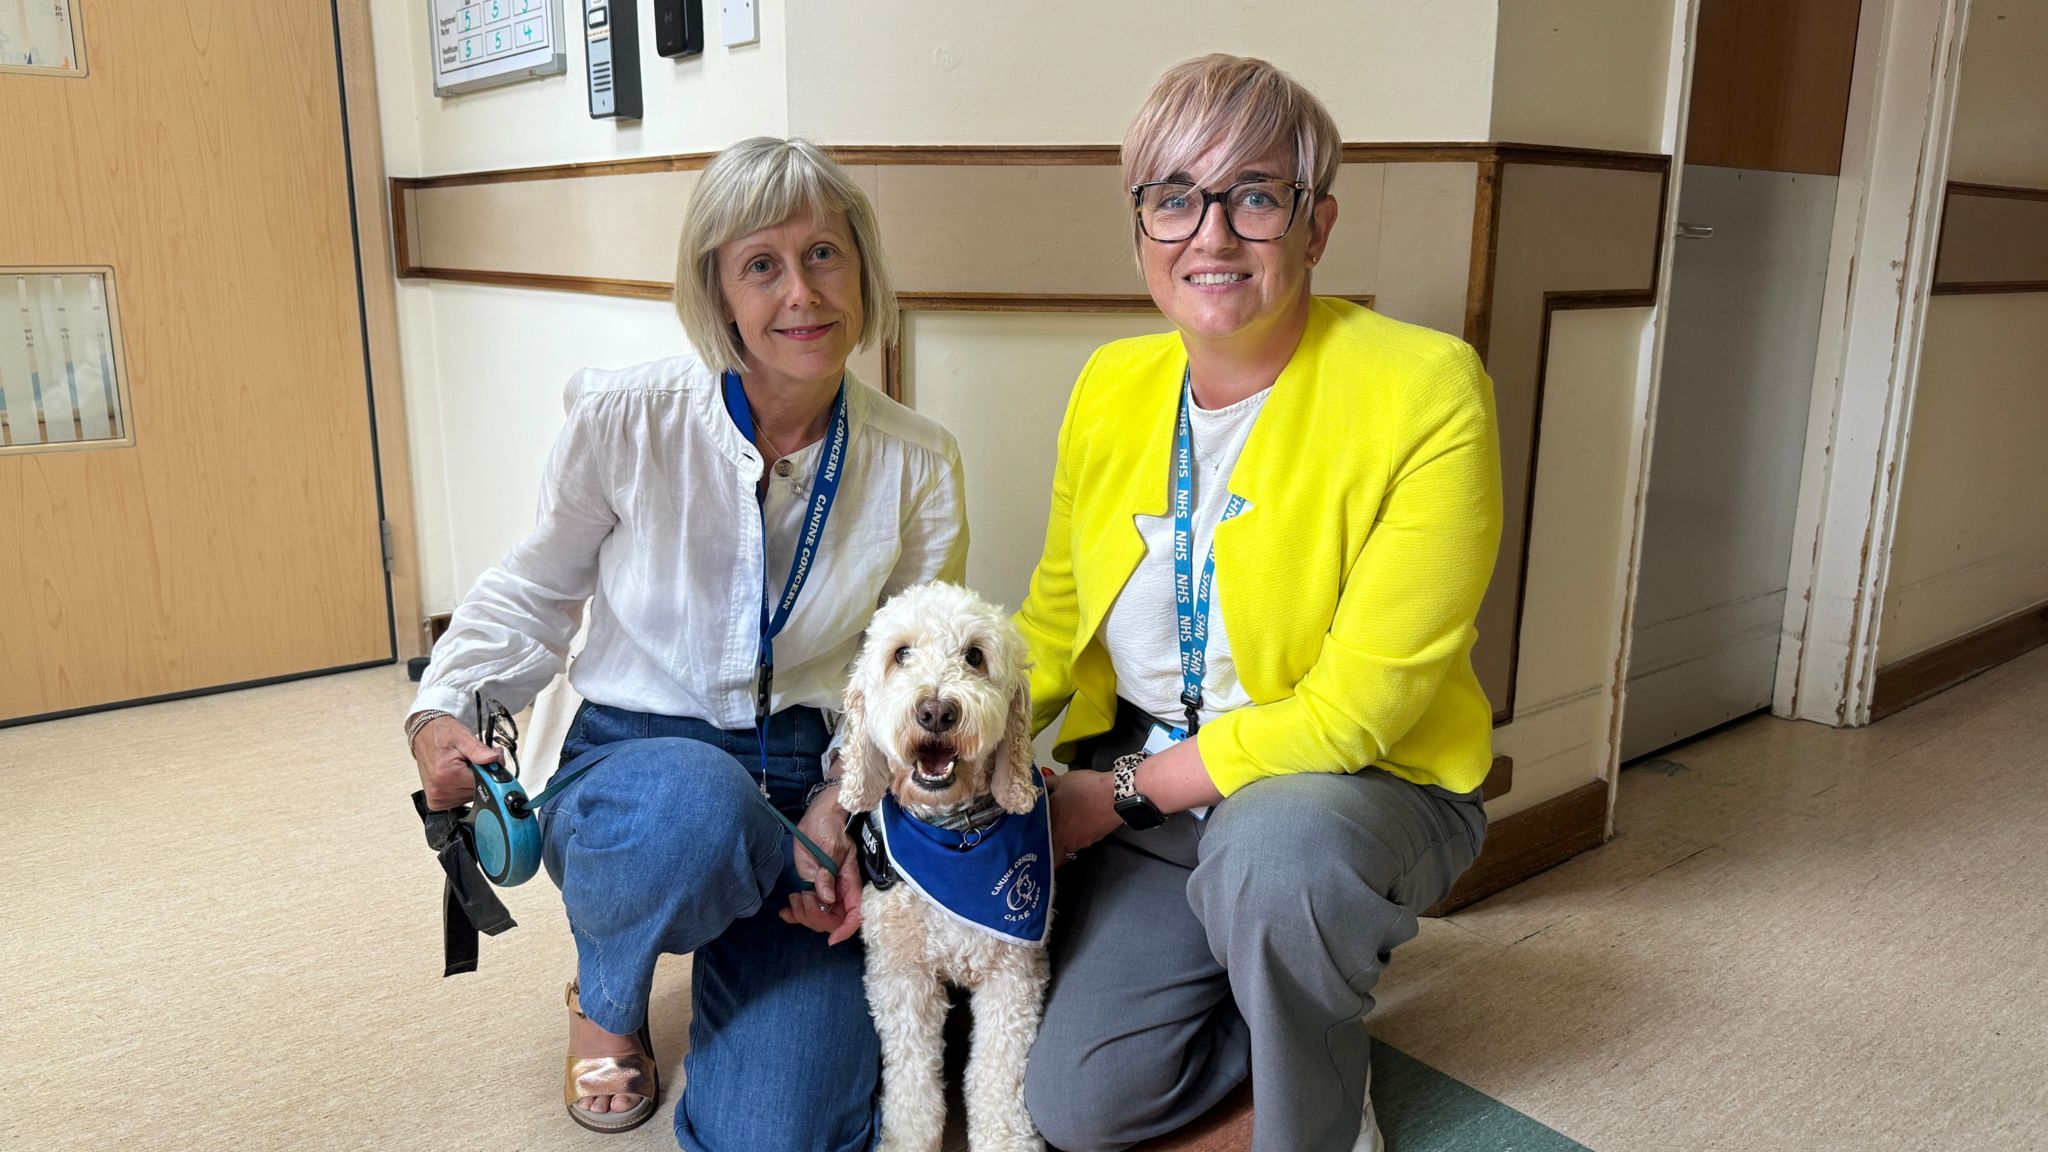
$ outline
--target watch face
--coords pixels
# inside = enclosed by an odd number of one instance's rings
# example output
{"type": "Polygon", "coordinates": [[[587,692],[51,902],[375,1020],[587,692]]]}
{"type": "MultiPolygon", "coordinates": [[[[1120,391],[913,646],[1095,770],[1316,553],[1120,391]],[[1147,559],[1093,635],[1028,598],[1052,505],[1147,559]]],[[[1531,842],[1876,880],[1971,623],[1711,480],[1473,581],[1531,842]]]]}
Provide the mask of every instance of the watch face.
{"type": "Polygon", "coordinates": [[[1115,801],[1114,808],[1127,827],[1139,831],[1155,828],[1164,823],[1166,818],[1151,801],[1142,796],[1132,796],[1115,801]]]}

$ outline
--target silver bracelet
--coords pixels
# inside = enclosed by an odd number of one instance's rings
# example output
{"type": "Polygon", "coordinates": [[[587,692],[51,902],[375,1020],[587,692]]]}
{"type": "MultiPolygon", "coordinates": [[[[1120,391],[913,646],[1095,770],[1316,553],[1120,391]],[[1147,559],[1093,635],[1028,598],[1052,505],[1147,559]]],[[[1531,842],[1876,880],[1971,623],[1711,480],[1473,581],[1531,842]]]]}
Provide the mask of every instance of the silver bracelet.
{"type": "Polygon", "coordinates": [[[419,732],[429,723],[437,718],[451,716],[448,712],[429,709],[416,714],[408,720],[405,726],[405,732],[409,753],[419,732]]]}

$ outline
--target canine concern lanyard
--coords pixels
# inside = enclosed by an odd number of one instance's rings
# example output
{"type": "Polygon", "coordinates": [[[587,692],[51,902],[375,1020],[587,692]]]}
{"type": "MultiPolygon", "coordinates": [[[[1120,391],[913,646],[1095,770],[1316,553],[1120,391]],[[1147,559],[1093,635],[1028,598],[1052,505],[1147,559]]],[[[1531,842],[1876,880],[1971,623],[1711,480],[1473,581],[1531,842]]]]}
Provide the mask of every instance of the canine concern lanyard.
{"type": "MultiPolygon", "coordinates": [[[[761,790],[767,791],[766,721],[769,715],[774,664],[772,642],[785,626],[815,563],[825,528],[840,485],[848,436],[845,387],[842,379],[835,401],[832,421],[812,487],[812,495],[780,600],[770,602],[767,569],[767,528],[765,520],[765,491],[757,491],[757,510],[761,513],[763,557],[762,604],[756,678],[756,727],[762,762],[761,790]]],[[[738,372],[729,371],[724,374],[724,402],[736,426],[750,442],[756,437],[754,420],[738,372]]]]}
{"type": "MultiPolygon", "coordinates": [[[[1193,452],[1190,410],[1192,406],[1190,370],[1185,368],[1176,431],[1173,501],[1174,532],[1173,551],[1175,570],[1174,588],[1183,690],[1180,698],[1186,714],[1185,736],[1192,737],[1198,729],[1203,690],[1215,558],[1213,538],[1197,584],[1193,569],[1193,452]]],[[[1233,494],[1225,507],[1218,524],[1236,517],[1246,505],[1243,497],[1233,494]]]]}

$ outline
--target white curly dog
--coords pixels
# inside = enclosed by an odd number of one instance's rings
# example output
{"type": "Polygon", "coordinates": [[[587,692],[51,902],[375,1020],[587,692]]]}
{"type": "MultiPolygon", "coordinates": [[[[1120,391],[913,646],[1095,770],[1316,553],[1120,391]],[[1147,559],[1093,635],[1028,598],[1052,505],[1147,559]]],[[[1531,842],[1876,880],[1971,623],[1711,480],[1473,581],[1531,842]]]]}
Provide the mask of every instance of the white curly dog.
{"type": "Polygon", "coordinates": [[[887,602],[873,618],[855,663],[845,701],[842,803],[849,813],[876,813],[867,831],[871,848],[884,811],[896,821],[887,843],[890,862],[911,880],[878,887],[872,872],[862,897],[866,992],[882,1045],[882,1152],[939,1152],[945,1121],[942,1057],[948,980],[972,992],[973,1031],[965,1087],[970,1148],[977,1152],[1037,1152],[1044,1148],[1022,1101],[1026,1059],[1039,1025],[1049,966],[1044,941],[1052,894],[1048,839],[1042,848],[1009,848],[996,873],[981,872],[961,885],[994,897],[992,921],[1013,920],[1019,907],[1036,914],[1036,943],[1016,939],[941,907],[935,894],[948,877],[916,879],[907,866],[919,842],[933,872],[972,867],[965,850],[1007,823],[1012,833],[1035,833],[1046,817],[1032,756],[1027,646],[1004,612],[957,585],[930,583],[907,589],[887,602]],[[923,822],[921,837],[904,822],[905,815],[923,822]]]}

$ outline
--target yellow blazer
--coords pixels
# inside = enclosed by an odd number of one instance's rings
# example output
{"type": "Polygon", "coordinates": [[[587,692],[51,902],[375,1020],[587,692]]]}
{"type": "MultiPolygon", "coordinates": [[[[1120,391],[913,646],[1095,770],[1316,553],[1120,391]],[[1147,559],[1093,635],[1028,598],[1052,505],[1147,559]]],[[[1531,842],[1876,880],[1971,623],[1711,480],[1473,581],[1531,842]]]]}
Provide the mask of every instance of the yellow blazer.
{"type": "MultiPolygon", "coordinates": [[[[1491,384],[1473,350],[1455,337],[1392,320],[1345,301],[1317,297],[1298,348],[1278,378],[1231,474],[1229,489],[1249,506],[1215,531],[1215,606],[1227,629],[1238,676],[1252,703],[1205,723],[1197,737],[1207,770],[1225,796],[1262,777],[1312,771],[1343,773],[1374,765],[1412,781],[1466,793],[1479,787],[1491,763],[1491,710],[1470,664],[1477,611],[1492,572],[1502,521],[1499,455],[1491,384]]],[[[1098,627],[1145,552],[1133,517],[1168,513],[1173,430],[1186,355],[1177,333],[1120,340],[1096,350],[1076,383],[1063,421],[1046,543],[1017,622],[1031,649],[1034,733],[1067,708],[1056,754],[1069,760],[1076,742],[1109,729],[1116,709],[1117,681],[1098,627]]]]}

